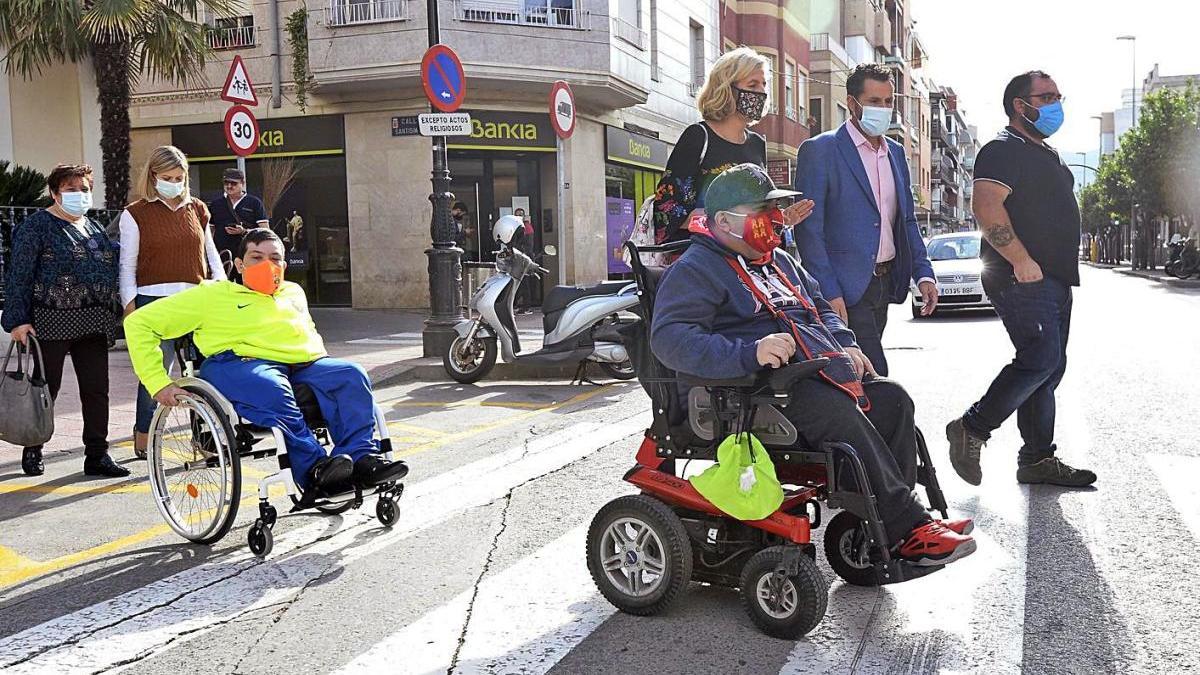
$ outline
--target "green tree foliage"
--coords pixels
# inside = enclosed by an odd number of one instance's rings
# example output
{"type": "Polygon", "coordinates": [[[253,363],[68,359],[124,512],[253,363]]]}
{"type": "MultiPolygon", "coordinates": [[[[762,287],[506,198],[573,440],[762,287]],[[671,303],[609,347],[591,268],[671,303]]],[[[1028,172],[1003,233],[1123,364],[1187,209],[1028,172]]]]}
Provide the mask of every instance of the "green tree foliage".
{"type": "Polygon", "coordinates": [[[0,206],[48,206],[51,200],[46,194],[46,176],[35,170],[30,168],[12,164],[5,160],[0,160],[0,206]]]}
{"type": "Polygon", "coordinates": [[[129,185],[129,110],[131,93],[142,76],[161,79],[187,87],[202,84],[204,63],[210,55],[205,26],[199,19],[205,10],[222,17],[241,11],[235,0],[2,0],[0,14],[0,44],[6,51],[5,72],[31,79],[55,63],[75,63],[90,59],[96,78],[101,115],[101,143],[107,207],[122,208],[126,203],[129,185]]]}

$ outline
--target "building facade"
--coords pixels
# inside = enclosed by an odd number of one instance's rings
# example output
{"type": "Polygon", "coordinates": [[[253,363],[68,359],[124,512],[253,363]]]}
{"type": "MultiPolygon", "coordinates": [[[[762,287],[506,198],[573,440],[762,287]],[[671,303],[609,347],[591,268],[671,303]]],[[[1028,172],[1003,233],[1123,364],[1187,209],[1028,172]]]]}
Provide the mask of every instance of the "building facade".
{"type": "Polygon", "coordinates": [[[930,104],[931,166],[931,205],[922,224],[927,235],[975,229],[975,223],[971,207],[974,159],[980,146],[975,128],[969,124],[953,89],[931,84],[930,104]]]}
{"type": "MultiPolygon", "coordinates": [[[[332,0],[306,13],[298,0],[246,3],[237,17],[205,17],[216,57],[207,65],[207,89],[184,91],[171,84],[144,80],[133,95],[130,163],[136,172],[151,149],[168,142],[190,155],[193,192],[206,200],[220,197],[222,170],[235,165],[221,126],[228,105],[217,98],[233,55],[241,56],[258,95],[259,148],[246,162],[249,191],[269,197],[272,226],[284,233],[294,215],[303,221],[288,277],[304,285],[313,303],[371,308],[428,306],[427,249],[430,244],[431,143],[427,137],[405,135],[398,119],[427,111],[418,68],[427,44],[426,3],[413,0],[332,0]],[[307,105],[301,111],[293,71],[296,53],[282,29],[291,22],[307,28],[307,105]]],[[[632,223],[631,208],[652,190],[674,141],[685,126],[696,119],[695,94],[720,46],[717,0],[457,0],[438,3],[442,42],[456,49],[467,76],[465,111],[472,114],[473,134],[448,140],[452,193],[467,206],[477,240],[463,245],[474,258],[490,258],[492,222],[512,212],[527,219],[531,249],[552,272],[545,284],[595,282],[613,274],[613,244],[632,223]],[[553,81],[569,81],[577,102],[578,125],[559,155],[549,121],[548,96],[553,81]],[[540,255],[552,244],[555,255],[540,255]]],[[[57,107],[64,119],[55,121],[77,144],[67,148],[60,130],[33,137],[27,132],[40,97],[60,97],[61,76],[50,89],[45,82],[6,81],[11,113],[0,127],[0,144],[12,143],[17,160],[45,171],[57,161],[83,160],[100,167],[94,92],[87,89],[88,66],[62,67],[77,76],[79,104],[57,107]]]]}

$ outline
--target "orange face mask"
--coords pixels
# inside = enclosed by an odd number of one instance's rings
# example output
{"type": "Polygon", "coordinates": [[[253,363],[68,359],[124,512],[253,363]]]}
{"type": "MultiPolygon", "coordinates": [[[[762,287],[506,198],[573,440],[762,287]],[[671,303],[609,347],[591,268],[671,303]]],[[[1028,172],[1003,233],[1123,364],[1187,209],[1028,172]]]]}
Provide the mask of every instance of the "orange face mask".
{"type": "Polygon", "coordinates": [[[284,274],[284,266],[272,260],[265,260],[244,268],[242,275],[244,285],[254,291],[268,295],[274,295],[282,283],[284,274]]]}

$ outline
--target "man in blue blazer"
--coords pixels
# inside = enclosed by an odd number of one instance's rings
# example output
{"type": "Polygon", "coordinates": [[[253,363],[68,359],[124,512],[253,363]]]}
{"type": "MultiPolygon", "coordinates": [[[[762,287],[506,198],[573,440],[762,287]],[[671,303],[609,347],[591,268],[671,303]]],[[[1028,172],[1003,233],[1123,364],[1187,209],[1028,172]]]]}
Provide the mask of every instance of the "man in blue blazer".
{"type": "Polygon", "coordinates": [[[881,342],[886,323],[889,304],[903,302],[909,293],[910,279],[916,281],[925,303],[923,311],[928,316],[937,305],[937,288],[915,215],[910,175],[902,146],[884,136],[891,122],[895,94],[889,67],[872,63],[855,66],[847,80],[847,102],[853,117],[839,128],[810,139],[799,147],[794,188],[816,204],[809,218],[796,228],[796,243],[804,266],[818,280],[822,293],[855,334],[857,341],[880,375],[887,375],[888,369],[881,342]]]}

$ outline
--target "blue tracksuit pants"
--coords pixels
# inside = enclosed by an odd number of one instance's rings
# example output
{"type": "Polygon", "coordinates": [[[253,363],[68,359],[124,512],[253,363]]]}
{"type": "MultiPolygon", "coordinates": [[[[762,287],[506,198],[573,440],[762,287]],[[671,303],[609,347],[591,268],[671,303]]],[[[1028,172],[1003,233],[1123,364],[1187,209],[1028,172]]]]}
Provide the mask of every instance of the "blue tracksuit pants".
{"type": "Polygon", "coordinates": [[[294,479],[302,489],[307,487],[311,467],[327,454],[304,420],[293,393],[293,384],[304,384],[311,388],[327,422],[334,447],[331,454],[346,454],[355,460],[377,450],[374,432],[373,399],[367,374],[358,364],[339,359],[324,358],[306,366],[294,366],[258,359],[239,357],[229,351],[204,359],[199,376],[212,384],[231,401],[239,415],[255,425],[282,429],[294,479]]]}

